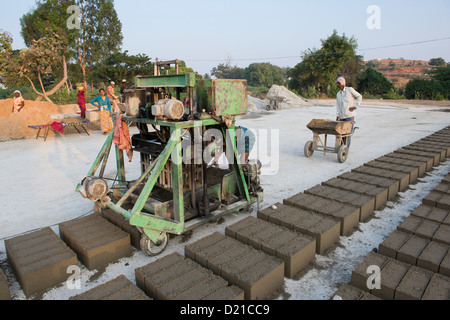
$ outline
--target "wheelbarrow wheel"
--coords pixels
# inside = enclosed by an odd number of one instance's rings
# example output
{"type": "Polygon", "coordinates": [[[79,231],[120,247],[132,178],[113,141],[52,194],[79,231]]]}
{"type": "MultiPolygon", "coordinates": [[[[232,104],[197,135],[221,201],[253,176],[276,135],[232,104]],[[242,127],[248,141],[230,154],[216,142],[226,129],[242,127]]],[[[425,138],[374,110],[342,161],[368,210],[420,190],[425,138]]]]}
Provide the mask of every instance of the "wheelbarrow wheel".
{"type": "Polygon", "coordinates": [[[304,149],[304,153],[307,158],[309,158],[313,155],[314,151],[313,146],[313,141],[308,141],[305,145],[304,149]]]}
{"type": "Polygon", "coordinates": [[[344,163],[347,159],[348,155],[348,147],[345,145],[343,145],[339,147],[337,155],[338,159],[338,160],[340,163],[344,163]]]}
{"type": "Polygon", "coordinates": [[[167,246],[168,242],[168,236],[166,233],[163,239],[158,243],[157,244],[152,241],[145,233],[142,233],[140,241],[140,246],[142,251],[143,250],[147,255],[151,256],[155,256],[163,252],[167,246]]]}

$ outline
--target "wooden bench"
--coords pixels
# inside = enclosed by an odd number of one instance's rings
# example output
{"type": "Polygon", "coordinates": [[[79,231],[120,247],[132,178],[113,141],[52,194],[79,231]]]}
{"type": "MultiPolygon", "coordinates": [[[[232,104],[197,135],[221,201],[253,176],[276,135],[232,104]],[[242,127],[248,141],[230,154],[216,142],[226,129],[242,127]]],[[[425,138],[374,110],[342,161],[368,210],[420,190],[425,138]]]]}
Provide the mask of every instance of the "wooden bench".
{"type": "Polygon", "coordinates": [[[47,139],[50,129],[54,131],[56,134],[56,131],[51,126],[55,123],[59,123],[63,126],[63,131],[65,127],[74,127],[79,134],[83,134],[82,133],[78,127],[81,127],[88,136],[89,136],[89,134],[84,125],[93,124],[89,121],[85,120],[83,121],[68,122],[60,121],[54,121],[48,124],[42,125],[38,125],[28,126],[29,128],[38,129],[36,139],[40,138],[44,138],[44,142],[47,139]],[[41,130],[45,130],[44,131],[43,135],[39,135],[41,134],[41,130]]]}

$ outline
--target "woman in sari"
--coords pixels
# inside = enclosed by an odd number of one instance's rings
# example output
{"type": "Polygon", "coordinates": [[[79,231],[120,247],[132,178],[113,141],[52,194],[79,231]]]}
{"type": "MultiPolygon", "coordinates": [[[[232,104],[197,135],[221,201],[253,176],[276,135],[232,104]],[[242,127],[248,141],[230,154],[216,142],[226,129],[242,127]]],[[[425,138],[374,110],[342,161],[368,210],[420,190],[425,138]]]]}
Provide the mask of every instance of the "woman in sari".
{"type": "Polygon", "coordinates": [[[113,127],[113,122],[111,116],[111,103],[109,99],[105,94],[105,90],[100,88],[99,93],[100,91],[100,96],[98,96],[90,101],[90,105],[91,104],[99,109],[100,113],[99,112],[101,128],[102,133],[108,133],[112,131],[113,127]]]}

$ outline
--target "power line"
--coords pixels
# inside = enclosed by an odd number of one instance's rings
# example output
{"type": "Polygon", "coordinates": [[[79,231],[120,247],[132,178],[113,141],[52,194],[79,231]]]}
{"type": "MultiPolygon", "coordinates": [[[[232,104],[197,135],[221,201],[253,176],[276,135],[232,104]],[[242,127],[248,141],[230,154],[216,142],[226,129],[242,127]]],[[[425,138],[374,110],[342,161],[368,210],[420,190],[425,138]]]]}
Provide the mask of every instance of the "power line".
{"type": "MultiPolygon", "coordinates": [[[[434,39],[407,43],[390,45],[384,46],[361,49],[357,50],[357,52],[384,49],[398,47],[428,43],[442,41],[446,40],[450,40],[450,37],[446,37],[444,38],[434,39]]],[[[276,60],[285,59],[300,58],[300,55],[294,55],[290,56],[269,57],[261,58],[245,58],[233,59],[233,61],[246,61],[269,60],[276,60]]],[[[185,62],[220,62],[225,59],[186,59],[185,62]]],[[[315,56],[330,55],[346,53],[354,51],[341,51],[339,52],[321,53],[306,55],[306,57],[311,56],[315,56]]]]}

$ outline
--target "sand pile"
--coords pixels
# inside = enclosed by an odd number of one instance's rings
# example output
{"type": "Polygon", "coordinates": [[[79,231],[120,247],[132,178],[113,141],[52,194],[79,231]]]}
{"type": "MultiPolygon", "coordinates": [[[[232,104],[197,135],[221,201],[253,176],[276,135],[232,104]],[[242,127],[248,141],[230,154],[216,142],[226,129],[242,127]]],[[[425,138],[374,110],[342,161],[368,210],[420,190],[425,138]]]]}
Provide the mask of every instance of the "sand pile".
{"type": "MultiPolygon", "coordinates": [[[[49,124],[55,119],[61,119],[80,120],[77,115],[78,109],[78,105],[70,105],[60,106],[47,102],[25,101],[25,106],[20,113],[13,114],[12,111],[13,99],[8,99],[4,100],[0,100],[0,141],[14,140],[35,137],[37,133],[37,129],[33,129],[28,127],[29,126],[49,124]]],[[[54,134],[50,130],[50,134],[54,134]]]]}
{"type": "MultiPolygon", "coordinates": [[[[308,107],[312,105],[305,98],[298,96],[283,86],[273,85],[267,94],[267,98],[283,98],[283,102],[280,103],[281,108],[304,107],[308,107]]],[[[269,102],[266,98],[266,103],[269,104],[269,102]]]]}
{"type": "Polygon", "coordinates": [[[267,105],[265,101],[248,95],[247,99],[248,103],[248,111],[251,112],[258,112],[266,110],[267,105]]]}

